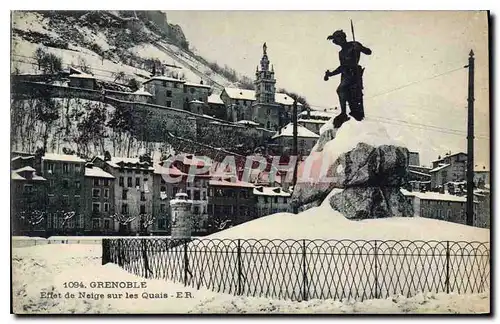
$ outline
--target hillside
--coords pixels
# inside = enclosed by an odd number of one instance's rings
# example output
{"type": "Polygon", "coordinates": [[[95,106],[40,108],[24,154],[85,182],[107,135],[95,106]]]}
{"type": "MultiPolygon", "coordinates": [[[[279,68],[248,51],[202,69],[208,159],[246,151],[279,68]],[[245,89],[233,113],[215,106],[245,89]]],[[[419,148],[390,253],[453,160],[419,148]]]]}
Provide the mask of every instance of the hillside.
{"type": "Polygon", "coordinates": [[[36,74],[40,73],[34,58],[36,49],[41,46],[62,59],[63,68],[70,66],[82,67],[96,76],[105,80],[116,81],[118,75],[121,71],[124,83],[131,79],[135,79],[140,82],[145,81],[149,77],[154,63],[162,63],[166,68],[165,74],[196,82],[202,80],[219,91],[226,86],[239,86],[220,73],[214,71],[206,60],[188,50],[188,44],[180,26],[168,24],[165,14],[162,21],[160,12],[125,12],[85,11],[80,12],[64,11],[44,11],[42,12],[14,12],[12,18],[12,72],[36,74]]]}

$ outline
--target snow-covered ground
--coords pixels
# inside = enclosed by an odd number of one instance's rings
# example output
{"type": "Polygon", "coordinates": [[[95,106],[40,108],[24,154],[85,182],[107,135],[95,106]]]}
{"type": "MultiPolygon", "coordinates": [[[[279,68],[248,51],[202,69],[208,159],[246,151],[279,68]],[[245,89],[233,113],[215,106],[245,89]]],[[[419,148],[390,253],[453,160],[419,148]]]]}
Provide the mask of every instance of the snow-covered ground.
{"type": "Polygon", "coordinates": [[[295,302],[262,298],[245,297],[220,294],[205,290],[198,290],[163,280],[148,280],[131,275],[114,264],[100,265],[101,246],[97,245],[44,245],[25,248],[14,248],[12,254],[12,266],[13,304],[15,313],[200,313],[417,313],[488,313],[490,301],[489,293],[466,295],[435,293],[420,294],[411,298],[395,296],[385,299],[358,301],[311,300],[303,302],[295,302]],[[88,286],[95,281],[121,281],[146,282],[148,289],[132,289],[139,294],[139,299],[108,299],[107,294],[125,294],[126,289],[86,289],[64,288],[62,283],[72,281],[82,282],[88,286]],[[97,292],[105,295],[105,299],[85,298],[67,298],[41,299],[41,292],[51,292],[65,294],[69,292],[78,295],[78,291],[97,292]],[[152,293],[168,293],[169,299],[145,299],[140,297],[143,292],[152,293]],[[177,292],[186,297],[188,291],[194,298],[176,298],[177,292]]]}

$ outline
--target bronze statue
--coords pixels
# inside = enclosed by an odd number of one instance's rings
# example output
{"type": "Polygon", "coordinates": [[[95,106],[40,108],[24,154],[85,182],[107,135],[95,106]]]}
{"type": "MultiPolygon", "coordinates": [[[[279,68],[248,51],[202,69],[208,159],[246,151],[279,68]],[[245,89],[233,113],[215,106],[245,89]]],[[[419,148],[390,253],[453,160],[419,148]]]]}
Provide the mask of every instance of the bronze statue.
{"type": "Polygon", "coordinates": [[[337,89],[341,108],[341,114],[334,118],[334,127],[337,128],[350,118],[346,115],[346,103],[349,103],[350,115],[360,122],[364,118],[363,95],[363,84],[362,79],[364,68],[358,65],[361,53],[369,55],[373,52],[370,49],[355,41],[347,41],[345,33],[341,30],[337,30],[331,35],[327,37],[327,40],[332,40],[333,44],[339,45],[341,49],[339,53],[340,66],[333,71],[326,70],[324,80],[328,81],[329,77],[341,74],[341,81],[337,89]]]}

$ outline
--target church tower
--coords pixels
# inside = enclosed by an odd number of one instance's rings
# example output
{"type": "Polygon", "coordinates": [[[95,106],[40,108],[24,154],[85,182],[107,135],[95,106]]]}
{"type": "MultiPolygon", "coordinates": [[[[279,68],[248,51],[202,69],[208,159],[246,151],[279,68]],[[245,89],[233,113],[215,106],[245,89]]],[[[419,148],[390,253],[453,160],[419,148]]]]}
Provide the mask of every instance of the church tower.
{"type": "Polygon", "coordinates": [[[256,103],[275,103],[275,87],[276,81],[274,77],[274,70],[272,64],[270,70],[269,68],[270,62],[267,55],[267,46],[265,42],[263,45],[263,55],[260,62],[260,71],[258,65],[256,70],[255,91],[255,95],[256,103]]]}

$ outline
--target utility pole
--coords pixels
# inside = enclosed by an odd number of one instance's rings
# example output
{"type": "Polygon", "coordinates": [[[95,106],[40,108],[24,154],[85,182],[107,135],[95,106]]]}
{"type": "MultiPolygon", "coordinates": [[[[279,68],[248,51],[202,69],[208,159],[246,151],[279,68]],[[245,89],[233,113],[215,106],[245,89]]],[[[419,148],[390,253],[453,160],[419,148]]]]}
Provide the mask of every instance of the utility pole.
{"type": "MultiPolygon", "coordinates": [[[[295,97],[293,104],[292,115],[293,127],[293,131],[292,156],[296,158],[295,163],[293,170],[293,183],[294,191],[296,186],[297,180],[297,176],[298,154],[298,140],[297,119],[297,101],[295,97]]],[[[294,205],[293,209],[293,213],[297,214],[298,212],[298,206],[294,205]]]]}
{"type": "Polygon", "coordinates": [[[474,193],[473,195],[474,185],[473,181],[474,173],[474,52],[471,50],[469,54],[468,75],[468,109],[467,132],[467,195],[466,218],[466,224],[472,227],[474,216],[474,193]]]}

